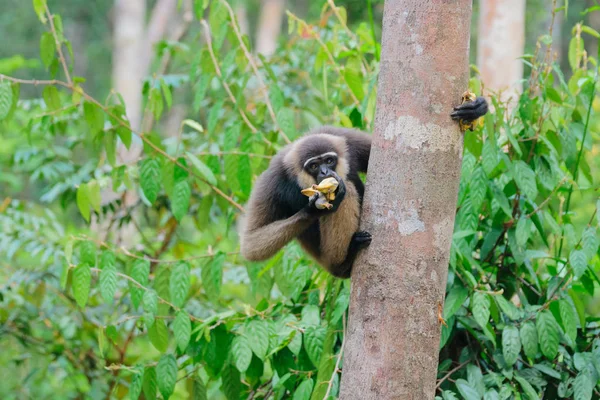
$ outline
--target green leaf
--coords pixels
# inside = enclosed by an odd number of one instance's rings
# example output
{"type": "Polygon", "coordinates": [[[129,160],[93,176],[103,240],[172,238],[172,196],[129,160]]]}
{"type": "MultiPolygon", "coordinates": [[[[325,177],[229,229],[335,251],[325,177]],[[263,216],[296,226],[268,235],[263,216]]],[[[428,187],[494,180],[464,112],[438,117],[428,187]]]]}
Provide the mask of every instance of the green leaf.
{"type": "Polygon", "coordinates": [[[105,133],[104,138],[104,144],[106,155],[108,161],[111,166],[116,167],[117,165],[116,153],[117,147],[116,149],[117,143],[115,134],[116,133],[112,130],[105,133]]]}
{"type": "Polygon", "coordinates": [[[162,353],[166,352],[168,345],[168,329],[163,319],[156,319],[154,324],[148,329],[148,335],[152,344],[158,351],[162,353]]]}
{"type": "Polygon", "coordinates": [[[572,37],[569,45],[568,56],[569,63],[573,71],[579,68],[580,61],[583,56],[584,46],[583,40],[576,37],[572,37]]]}
{"type": "Polygon", "coordinates": [[[295,117],[294,113],[290,108],[283,107],[277,112],[276,117],[277,123],[282,131],[290,138],[296,137],[295,117]]]}
{"type": "Polygon", "coordinates": [[[351,68],[344,68],[344,78],[346,82],[357,99],[361,102],[364,97],[364,91],[362,82],[362,78],[359,72],[351,68]]]}
{"type": "Polygon", "coordinates": [[[246,336],[241,335],[236,337],[233,341],[231,351],[233,358],[234,363],[237,369],[241,372],[245,372],[250,365],[252,358],[252,350],[249,344],[246,336]]]}
{"type": "Polygon", "coordinates": [[[143,383],[142,387],[145,398],[149,400],[156,399],[157,389],[157,382],[156,371],[155,367],[146,367],[144,371],[143,378],[143,383]]]}
{"type": "MultiPolygon", "coordinates": [[[[153,285],[154,288],[159,297],[167,301],[170,301],[170,281],[171,271],[170,267],[163,265],[159,265],[156,270],[153,285]]],[[[161,315],[167,315],[170,305],[163,303],[159,303],[158,308],[158,313],[161,315]]]]}
{"type": "Polygon", "coordinates": [[[190,399],[195,400],[208,400],[207,391],[206,387],[201,378],[197,377],[194,377],[192,386],[192,390],[190,394],[190,399]]]}
{"type": "Polygon", "coordinates": [[[481,397],[475,388],[472,387],[468,382],[463,379],[457,379],[455,383],[458,390],[462,396],[466,400],[480,400],[481,397]]]}
{"type": "Polygon", "coordinates": [[[102,296],[107,303],[112,303],[116,291],[117,283],[117,278],[116,259],[114,254],[109,251],[104,251],[101,257],[100,264],[101,271],[99,279],[100,289],[102,296]]]}
{"type": "Polygon", "coordinates": [[[91,241],[88,240],[79,242],[79,259],[81,263],[87,264],[92,267],[96,267],[96,245],[91,241]]]}
{"type": "Polygon", "coordinates": [[[85,100],[83,107],[84,107],[84,117],[90,129],[91,134],[94,135],[103,130],[104,128],[104,111],[100,107],[95,104],[85,100]]]}
{"type": "Polygon", "coordinates": [[[525,354],[529,359],[534,360],[536,357],[538,349],[538,344],[537,331],[535,326],[532,321],[528,321],[523,323],[520,329],[520,338],[523,348],[525,354]]]}
{"type": "MultiPolygon", "coordinates": [[[[130,277],[144,287],[148,286],[148,282],[150,270],[150,262],[147,260],[136,259],[133,264],[131,270],[130,277]]],[[[135,284],[130,281],[129,283],[131,298],[134,308],[137,308],[141,302],[144,291],[144,289],[135,284]]]]}
{"type": "Polygon", "coordinates": [[[171,354],[166,354],[161,357],[156,367],[156,371],[158,388],[164,399],[167,400],[173,394],[175,387],[177,375],[177,363],[175,357],[171,354]]]}
{"type": "Polygon", "coordinates": [[[187,180],[180,180],[174,184],[172,200],[171,204],[173,216],[179,221],[186,215],[188,211],[191,194],[191,190],[189,184],[187,180]]]}
{"type": "Polygon", "coordinates": [[[592,227],[588,227],[582,234],[582,249],[586,254],[589,260],[597,253],[600,242],[597,233],[596,228],[592,227]]]}
{"type": "Polygon", "coordinates": [[[81,214],[88,223],[90,222],[91,212],[90,207],[90,203],[88,195],[88,191],[87,184],[81,183],[77,189],[76,198],[76,202],[79,210],[81,214]]]}
{"type": "Polygon", "coordinates": [[[46,86],[43,91],[42,94],[45,103],[49,110],[54,111],[60,109],[61,105],[59,93],[57,88],[53,86],[46,86]]]}
{"type": "Polygon", "coordinates": [[[326,334],[326,328],[319,326],[310,326],[305,329],[304,336],[304,347],[310,359],[315,366],[319,366],[319,364],[322,352],[326,334]]]}
{"type": "Polygon", "coordinates": [[[269,335],[266,323],[261,320],[255,319],[247,323],[245,327],[244,336],[247,340],[254,354],[260,359],[264,361],[268,350],[269,344],[269,335]]]}
{"type": "Polygon", "coordinates": [[[218,301],[219,296],[222,283],[223,267],[225,259],[225,254],[219,251],[213,258],[204,265],[201,271],[202,284],[205,292],[211,301],[218,301]]]}
{"type": "Polygon", "coordinates": [[[588,263],[588,259],[584,250],[574,250],[570,252],[569,260],[574,274],[576,278],[580,279],[586,271],[588,263]]]}
{"type": "Polygon", "coordinates": [[[172,104],[172,96],[171,91],[169,87],[170,86],[165,83],[164,79],[160,79],[160,83],[163,94],[168,108],[171,108],[172,104]]]}
{"type": "Polygon", "coordinates": [[[101,193],[99,183],[95,180],[91,180],[87,185],[87,193],[90,206],[97,212],[100,213],[101,211],[101,193]]]}
{"type": "Polygon", "coordinates": [[[131,382],[129,386],[129,399],[132,400],[137,400],[139,397],[142,391],[143,380],[143,376],[141,372],[137,372],[132,375],[131,382]]]}
{"type": "Polygon", "coordinates": [[[249,196],[252,186],[252,171],[250,159],[246,154],[238,158],[238,170],[237,177],[239,185],[244,195],[249,196]]]}
{"type": "Polygon", "coordinates": [[[538,192],[535,174],[531,168],[523,161],[518,160],[513,162],[514,170],[514,177],[515,181],[523,193],[533,202],[537,196],[538,192]]]}
{"type": "Polygon", "coordinates": [[[140,184],[145,197],[151,204],[155,202],[160,190],[161,178],[161,172],[160,165],[157,159],[151,158],[146,158],[141,162],[140,169],[140,184]]]}
{"type": "Polygon", "coordinates": [[[514,326],[510,325],[505,327],[502,333],[502,348],[503,354],[505,361],[508,366],[512,366],[516,362],[521,349],[521,345],[519,337],[519,330],[514,326]]]}
{"type": "Polygon", "coordinates": [[[53,36],[51,32],[46,32],[41,35],[40,41],[40,56],[42,61],[46,68],[49,68],[53,62],[55,58],[56,50],[56,46],[55,41],[53,36]]]}
{"type": "Polygon", "coordinates": [[[515,233],[515,236],[518,246],[523,247],[525,246],[530,236],[531,231],[531,227],[532,223],[530,218],[523,217],[518,220],[515,233]]]}
{"type": "Polygon", "coordinates": [[[598,378],[597,376],[597,372],[592,369],[595,368],[591,365],[589,365],[585,368],[579,372],[573,383],[574,395],[574,400],[589,400],[592,398],[594,387],[596,386],[598,378]]]}
{"type": "Polygon", "coordinates": [[[443,317],[446,320],[453,316],[460,308],[468,296],[468,290],[460,285],[457,285],[452,287],[446,298],[444,306],[443,317]]]}
{"type": "Polygon", "coordinates": [[[73,270],[72,277],[72,285],[73,295],[78,305],[83,309],[87,303],[90,291],[91,283],[91,272],[90,268],[88,264],[81,264],[73,270]]]}
{"type": "Polygon", "coordinates": [[[574,343],[577,337],[577,317],[576,312],[571,303],[566,300],[559,300],[559,308],[562,326],[566,334],[571,340],[574,343]]]}
{"type": "Polygon", "coordinates": [[[39,19],[43,24],[45,24],[47,20],[45,15],[46,1],[47,0],[33,0],[33,8],[39,19]]]}
{"type": "Polygon", "coordinates": [[[347,287],[344,287],[340,292],[335,302],[334,309],[331,315],[330,323],[333,325],[337,323],[342,317],[348,308],[350,296],[350,293],[347,287]]]}
{"type": "Polygon", "coordinates": [[[172,271],[170,279],[170,294],[171,302],[177,307],[182,307],[185,303],[190,287],[190,266],[188,262],[182,261],[176,263],[172,271]]]}
{"type": "Polygon", "coordinates": [[[117,134],[124,146],[128,149],[130,148],[132,139],[132,134],[131,130],[124,126],[120,125],[116,127],[116,130],[117,134]]]}
{"type": "Polygon", "coordinates": [[[143,296],[143,303],[144,311],[154,314],[158,313],[158,297],[155,291],[153,290],[146,290],[143,296]]]}
{"type": "Polygon", "coordinates": [[[491,176],[498,165],[499,161],[496,148],[489,138],[484,144],[482,151],[482,159],[481,164],[485,173],[489,176],[491,176]]]}
{"type": "Polygon", "coordinates": [[[474,211],[478,214],[484,200],[487,190],[487,183],[488,179],[484,171],[481,167],[477,167],[473,173],[469,187],[469,196],[471,199],[471,203],[474,211]]]}
{"type": "Polygon", "coordinates": [[[314,384],[313,380],[309,378],[310,379],[305,379],[296,389],[293,396],[292,400],[309,400],[313,390],[314,384]]]}
{"type": "Polygon", "coordinates": [[[8,115],[12,107],[13,101],[13,93],[12,88],[10,83],[6,81],[0,81],[0,121],[4,120],[8,115]]]}
{"type": "Polygon", "coordinates": [[[483,397],[485,390],[485,384],[483,380],[483,376],[480,368],[470,363],[467,367],[467,380],[470,385],[475,388],[479,395],[483,397]]]}
{"type": "Polygon", "coordinates": [[[234,366],[230,365],[226,365],[221,374],[222,382],[221,388],[224,393],[227,400],[239,400],[240,398],[242,388],[241,383],[241,377],[239,372],[234,366]]]}
{"type": "Polygon", "coordinates": [[[535,390],[527,380],[522,377],[515,375],[515,378],[520,385],[523,390],[522,392],[524,393],[526,398],[530,400],[539,400],[539,396],[538,396],[536,391],[535,390]]]}
{"type": "Polygon", "coordinates": [[[490,317],[490,301],[488,295],[484,293],[479,292],[475,292],[472,297],[471,309],[475,320],[482,328],[487,325],[490,317]]]}
{"type": "Polygon", "coordinates": [[[536,322],[537,333],[540,347],[542,352],[547,359],[552,360],[557,356],[560,335],[557,324],[551,312],[546,310],[538,314],[536,322]]]}
{"type": "Polygon", "coordinates": [[[497,295],[499,296],[494,296],[494,298],[500,307],[502,311],[506,314],[509,319],[515,321],[521,318],[521,312],[513,303],[509,301],[501,295],[497,295]]]}
{"type": "Polygon", "coordinates": [[[320,319],[320,308],[316,305],[307,305],[302,308],[301,317],[302,322],[306,325],[320,325],[321,320],[320,319]]]}
{"type": "Polygon", "coordinates": [[[177,314],[172,326],[177,345],[179,349],[182,353],[186,350],[190,341],[191,333],[191,321],[187,313],[183,311],[179,311],[177,314]]]}
{"type": "Polygon", "coordinates": [[[217,180],[214,174],[209,167],[194,155],[189,152],[185,152],[188,158],[199,173],[203,176],[206,181],[212,185],[217,185],[217,180]]]}

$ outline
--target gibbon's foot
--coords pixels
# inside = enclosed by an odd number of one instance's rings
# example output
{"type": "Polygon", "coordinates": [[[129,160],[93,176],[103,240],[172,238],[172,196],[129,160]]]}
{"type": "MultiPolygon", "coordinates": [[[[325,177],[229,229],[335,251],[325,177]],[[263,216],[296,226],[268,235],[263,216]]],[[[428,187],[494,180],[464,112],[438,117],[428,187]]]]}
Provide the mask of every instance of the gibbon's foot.
{"type": "Polygon", "coordinates": [[[454,111],[450,114],[453,120],[457,120],[461,122],[469,122],[474,121],[479,118],[485,115],[488,111],[488,105],[486,100],[482,97],[477,97],[474,101],[466,102],[456,107],[454,107],[454,111]]]}
{"type": "Polygon", "coordinates": [[[365,231],[359,231],[354,234],[351,240],[351,243],[356,246],[357,249],[363,249],[369,246],[372,240],[372,235],[369,233],[365,231]]]}

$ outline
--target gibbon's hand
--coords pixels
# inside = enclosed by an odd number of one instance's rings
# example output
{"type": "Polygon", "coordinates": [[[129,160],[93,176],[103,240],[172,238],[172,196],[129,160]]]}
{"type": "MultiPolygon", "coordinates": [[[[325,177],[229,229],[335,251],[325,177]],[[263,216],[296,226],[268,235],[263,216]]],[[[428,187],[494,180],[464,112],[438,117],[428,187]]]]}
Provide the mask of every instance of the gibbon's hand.
{"type": "Polygon", "coordinates": [[[342,179],[333,171],[333,176],[338,182],[338,187],[335,192],[335,199],[329,202],[331,208],[322,208],[321,204],[326,201],[324,196],[322,193],[318,193],[310,197],[306,209],[310,215],[319,216],[319,217],[336,211],[343,200],[345,196],[346,192],[346,187],[342,179]]]}
{"type": "Polygon", "coordinates": [[[454,108],[453,112],[450,115],[453,120],[457,120],[463,122],[471,122],[485,115],[488,111],[488,105],[486,100],[482,97],[477,97],[474,101],[466,102],[454,108]]]}

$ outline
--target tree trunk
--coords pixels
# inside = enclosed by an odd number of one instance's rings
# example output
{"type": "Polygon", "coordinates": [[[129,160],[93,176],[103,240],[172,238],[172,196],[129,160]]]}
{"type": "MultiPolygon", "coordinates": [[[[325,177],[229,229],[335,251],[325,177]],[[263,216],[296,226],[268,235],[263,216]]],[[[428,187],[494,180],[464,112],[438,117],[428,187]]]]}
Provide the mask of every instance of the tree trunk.
{"type": "Polygon", "coordinates": [[[282,24],[285,7],[285,0],[261,0],[261,9],[258,28],[257,29],[256,46],[257,52],[266,56],[270,56],[275,52],[278,38],[281,31],[282,24]]]}
{"type": "Polygon", "coordinates": [[[457,105],[468,84],[468,71],[471,0],[386,0],[384,9],[382,46],[376,119],[363,208],[361,228],[373,234],[373,240],[369,248],[361,253],[355,263],[352,276],[352,288],[340,399],[434,399],[439,348],[440,324],[437,311],[443,305],[447,276],[447,270],[459,183],[462,151],[462,135],[457,124],[448,117],[453,106],[457,105]]]}
{"type": "Polygon", "coordinates": [[[142,105],[142,88],[144,73],[143,62],[144,58],[146,25],[146,0],[115,0],[115,17],[113,43],[113,80],[115,90],[122,95],[127,107],[127,115],[133,129],[139,129],[141,123],[142,105]]]}
{"type": "Polygon", "coordinates": [[[525,34],[525,0],[481,0],[478,37],[477,64],[480,71],[482,81],[486,88],[495,91],[501,91],[503,100],[507,100],[522,92],[523,62],[519,58],[524,54],[525,34]]]}

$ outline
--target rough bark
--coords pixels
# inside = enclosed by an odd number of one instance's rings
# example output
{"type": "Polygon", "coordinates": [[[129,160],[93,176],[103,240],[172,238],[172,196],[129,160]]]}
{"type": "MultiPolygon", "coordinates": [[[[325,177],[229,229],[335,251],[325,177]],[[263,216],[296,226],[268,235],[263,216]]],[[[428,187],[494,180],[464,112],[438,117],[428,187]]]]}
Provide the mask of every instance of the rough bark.
{"type": "Polygon", "coordinates": [[[257,52],[266,56],[272,55],[276,51],[277,40],[281,30],[285,8],[285,0],[261,0],[261,11],[257,30],[256,43],[256,48],[257,52]]]}
{"type": "Polygon", "coordinates": [[[477,64],[481,74],[482,81],[486,88],[495,91],[501,91],[501,98],[507,100],[522,91],[523,63],[519,58],[524,54],[525,34],[525,0],[481,0],[478,36],[477,64]]]}
{"type": "Polygon", "coordinates": [[[447,276],[447,270],[459,183],[462,152],[462,135],[457,125],[449,116],[453,106],[460,102],[461,95],[467,87],[471,0],[386,0],[384,10],[382,46],[376,119],[364,201],[361,228],[373,234],[373,240],[369,248],[360,254],[353,268],[349,322],[346,339],[340,399],[434,399],[439,348],[440,324],[438,320],[438,308],[443,305],[447,276]]]}

